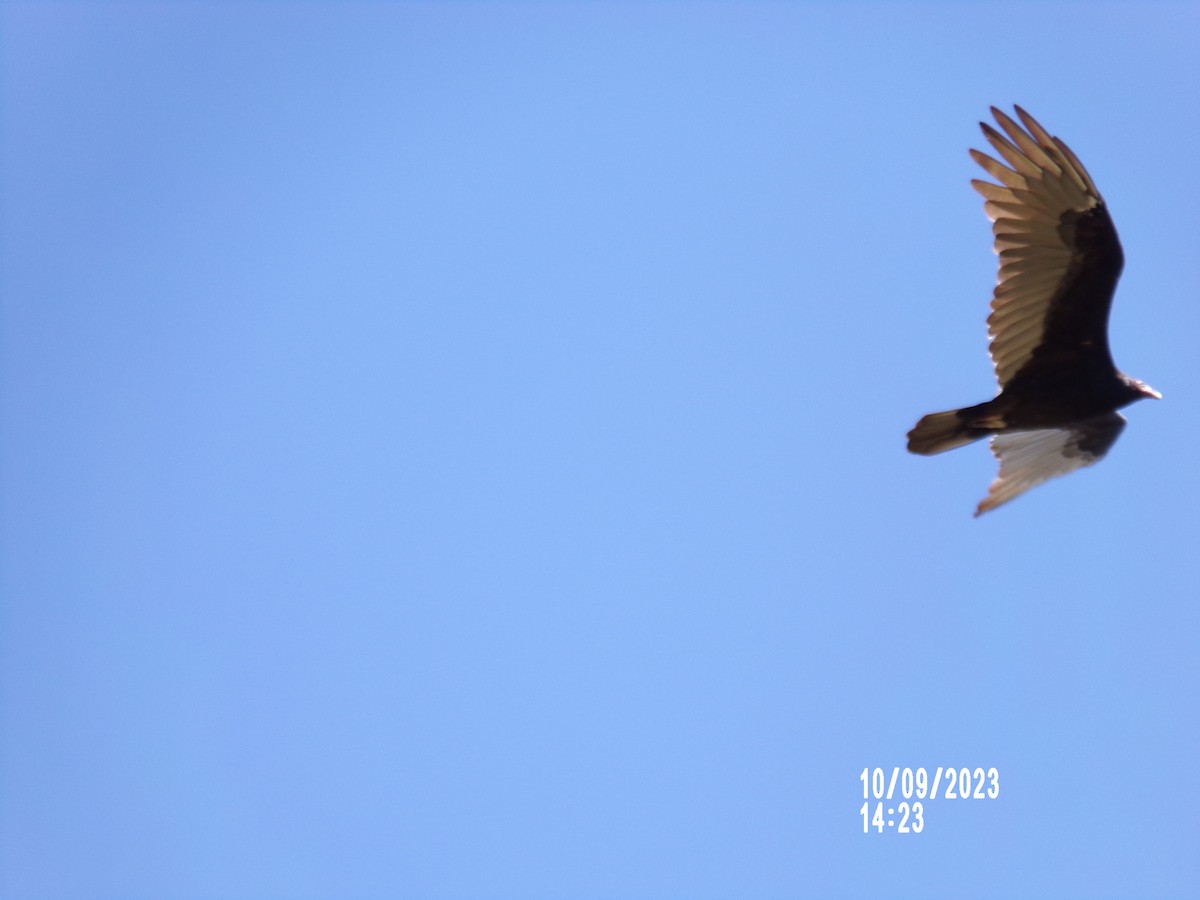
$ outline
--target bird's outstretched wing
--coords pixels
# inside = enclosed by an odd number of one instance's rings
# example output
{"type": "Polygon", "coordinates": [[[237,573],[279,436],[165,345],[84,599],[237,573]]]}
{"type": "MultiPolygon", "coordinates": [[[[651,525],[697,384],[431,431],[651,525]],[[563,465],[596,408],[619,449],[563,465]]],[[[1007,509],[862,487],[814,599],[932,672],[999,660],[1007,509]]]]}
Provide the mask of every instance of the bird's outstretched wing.
{"type": "Polygon", "coordinates": [[[991,438],[991,449],[1000,462],[999,473],[975,511],[976,516],[995,508],[1043,482],[1097,462],[1104,456],[1120,435],[1126,421],[1119,413],[1112,413],[1085,420],[1067,428],[1017,432],[998,434],[991,438]]]}
{"type": "Polygon", "coordinates": [[[988,321],[991,355],[1001,388],[1025,369],[1107,370],[1113,368],[1107,340],[1107,322],[1113,294],[1123,263],[1122,248],[1103,200],[1092,179],[1070,149],[1018,106],[1015,110],[1025,129],[993,106],[991,111],[1006,135],[981,122],[985,136],[1008,166],[974,149],[971,157],[1001,184],[974,179],[971,184],[985,199],[985,212],[993,220],[994,248],[1000,258],[999,273],[988,321]]]}

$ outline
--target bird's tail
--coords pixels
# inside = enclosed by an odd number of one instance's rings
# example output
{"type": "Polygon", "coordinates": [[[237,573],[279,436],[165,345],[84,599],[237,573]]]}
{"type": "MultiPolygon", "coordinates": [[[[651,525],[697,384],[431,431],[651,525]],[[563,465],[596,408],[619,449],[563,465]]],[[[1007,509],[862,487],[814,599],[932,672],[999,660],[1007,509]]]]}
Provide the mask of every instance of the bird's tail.
{"type": "Polygon", "coordinates": [[[966,410],[951,410],[925,415],[908,434],[908,450],[913,453],[923,455],[932,455],[962,446],[979,439],[989,433],[989,429],[970,426],[963,415],[966,410]]]}

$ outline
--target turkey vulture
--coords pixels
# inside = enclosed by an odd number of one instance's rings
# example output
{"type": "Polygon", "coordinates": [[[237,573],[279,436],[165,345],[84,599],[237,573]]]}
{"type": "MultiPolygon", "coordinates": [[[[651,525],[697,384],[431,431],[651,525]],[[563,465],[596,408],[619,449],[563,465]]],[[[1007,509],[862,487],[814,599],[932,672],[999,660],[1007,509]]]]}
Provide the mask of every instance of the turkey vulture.
{"type": "Polygon", "coordinates": [[[1100,460],[1119,437],[1126,421],[1116,410],[1142,398],[1162,398],[1159,393],[1115,368],[1108,345],[1107,324],[1112,299],[1123,264],[1123,250],[1102,196],[1074,153],[1018,106],[1014,109],[1023,127],[995,107],[990,110],[1005,134],[980,122],[985,137],[1008,166],[972,148],[971,157],[1000,184],[974,179],[971,184],[985,199],[984,208],[993,225],[999,272],[988,320],[990,352],[999,385],[997,397],[979,405],[924,416],[908,434],[908,450],[928,456],[989,436],[1000,470],[975,512],[977,516],[1006,502],[1037,485],[1100,460]]]}

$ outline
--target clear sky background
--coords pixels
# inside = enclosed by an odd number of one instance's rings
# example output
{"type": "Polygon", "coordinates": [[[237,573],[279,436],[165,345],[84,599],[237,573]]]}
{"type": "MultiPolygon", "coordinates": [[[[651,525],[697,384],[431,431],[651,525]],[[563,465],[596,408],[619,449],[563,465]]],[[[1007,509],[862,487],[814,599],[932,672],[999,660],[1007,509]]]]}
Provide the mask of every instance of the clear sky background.
{"type": "Polygon", "coordinates": [[[1200,884],[1200,675],[1196,159],[1200,130],[1195,4],[303,4],[4,4],[0,136],[0,896],[19,898],[466,898],[1173,897],[1200,884]],[[1117,363],[1166,395],[1128,410],[1130,425],[1106,461],[972,520],[996,466],[982,443],[929,460],[905,453],[904,434],[921,414],[992,396],[984,320],[996,267],[969,156],[989,107],[1016,101],[1073,146],[1106,194],[1128,256],[1111,327],[1117,363]],[[926,802],[923,834],[862,834],[860,772],[866,766],[997,767],[1000,798],[926,802]]]}

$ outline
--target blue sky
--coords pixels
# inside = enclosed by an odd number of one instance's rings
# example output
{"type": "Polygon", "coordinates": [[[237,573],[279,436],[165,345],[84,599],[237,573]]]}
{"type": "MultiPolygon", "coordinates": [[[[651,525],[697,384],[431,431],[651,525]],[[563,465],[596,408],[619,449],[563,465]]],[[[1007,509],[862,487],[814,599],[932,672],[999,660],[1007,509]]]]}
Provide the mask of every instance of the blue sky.
{"type": "Polygon", "coordinates": [[[1199,741],[1197,313],[1193,159],[1200,137],[1193,4],[225,4],[4,4],[0,23],[0,896],[33,898],[412,898],[1179,897],[1200,882],[1195,751],[1199,741]],[[972,520],[995,466],[983,444],[928,460],[905,453],[904,434],[922,413],[986,400],[993,390],[984,323],[996,267],[968,153],[989,106],[1018,102],[1070,143],[1105,192],[1128,256],[1111,326],[1118,365],[1166,395],[1128,410],[1130,425],[1106,461],[972,520]],[[928,801],[922,834],[862,834],[860,770],[874,766],[997,767],[999,799],[928,801]]]}

